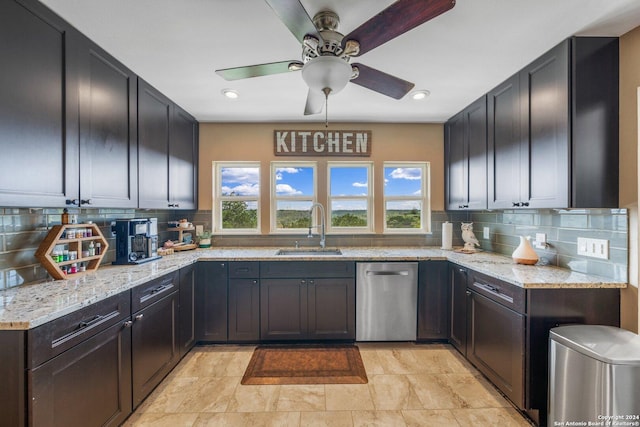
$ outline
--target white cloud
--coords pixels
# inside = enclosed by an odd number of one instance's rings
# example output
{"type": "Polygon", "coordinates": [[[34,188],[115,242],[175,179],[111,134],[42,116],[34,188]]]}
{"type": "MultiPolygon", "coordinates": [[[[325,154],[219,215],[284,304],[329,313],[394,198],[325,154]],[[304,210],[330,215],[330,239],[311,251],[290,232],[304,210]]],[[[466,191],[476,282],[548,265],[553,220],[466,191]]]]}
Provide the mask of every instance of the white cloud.
{"type": "Polygon", "coordinates": [[[302,194],[302,191],[296,189],[292,187],[288,184],[277,184],[276,187],[276,193],[279,195],[297,195],[302,194]]]}
{"type": "Polygon", "coordinates": [[[259,181],[259,168],[224,167],[226,168],[222,168],[221,174],[222,178],[224,184],[235,183],[248,183],[252,185],[256,185],[259,181]]]}
{"type": "Polygon", "coordinates": [[[239,196],[255,196],[259,195],[259,184],[244,183],[234,186],[222,186],[221,190],[223,195],[228,195],[232,193],[239,196]]]}
{"type": "Polygon", "coordinates": [[[359,182],[355,182],[351,184],[353,185],[351,186],[359,188],[364,188],[368,187],[368,185],[365,181],[364,183],[359,182]]]}
{"type": "Polygon", "coordinates": [[[396,179],[417,180],[421,180],[421,168],[395,168],[389,175],[391,178],[396,179]]]}

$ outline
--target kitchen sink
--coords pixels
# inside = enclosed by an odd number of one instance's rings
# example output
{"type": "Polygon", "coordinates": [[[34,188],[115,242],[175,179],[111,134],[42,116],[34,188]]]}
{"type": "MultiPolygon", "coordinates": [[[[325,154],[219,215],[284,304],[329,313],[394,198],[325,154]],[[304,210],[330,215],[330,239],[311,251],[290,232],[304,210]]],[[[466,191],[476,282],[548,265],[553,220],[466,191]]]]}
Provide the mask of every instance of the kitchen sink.
{"type": "Polygon", "coordinates": [[[276,253],[276,255],[284,255],[282,256],[291,255],[316,256],[321,256],[342,255],[341,249],[336,248],[293,248],[289,249],[279,249],[276,253]]]}

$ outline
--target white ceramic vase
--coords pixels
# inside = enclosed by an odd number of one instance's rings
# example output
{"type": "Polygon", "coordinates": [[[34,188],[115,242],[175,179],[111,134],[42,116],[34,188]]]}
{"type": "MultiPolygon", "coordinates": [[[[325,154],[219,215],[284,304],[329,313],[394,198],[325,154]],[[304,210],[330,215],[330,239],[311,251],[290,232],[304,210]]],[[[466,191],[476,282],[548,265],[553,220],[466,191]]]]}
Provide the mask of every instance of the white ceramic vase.
{"type": "Polygon", "coordinates": [[[537,254],[531,245],[528,238],[520,235],[520,245],[516,248],[512,254],[512,257],[516,263],[521,264],[531,265],[536,264],[539,258],[537,254]]]}

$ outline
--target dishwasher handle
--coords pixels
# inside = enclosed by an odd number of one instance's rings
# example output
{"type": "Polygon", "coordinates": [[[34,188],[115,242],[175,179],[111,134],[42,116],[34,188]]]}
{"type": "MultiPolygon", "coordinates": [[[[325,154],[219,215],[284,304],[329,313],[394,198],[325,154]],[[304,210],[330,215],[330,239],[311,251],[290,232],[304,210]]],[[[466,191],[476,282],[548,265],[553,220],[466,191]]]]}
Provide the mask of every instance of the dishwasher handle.
{"type": "Polygon", "coordinates": [[[373,271],[367,270],[366,273],[367,276],[407,276],[409,275],[409,271],[405,270],[397,271],[373,271]]]}

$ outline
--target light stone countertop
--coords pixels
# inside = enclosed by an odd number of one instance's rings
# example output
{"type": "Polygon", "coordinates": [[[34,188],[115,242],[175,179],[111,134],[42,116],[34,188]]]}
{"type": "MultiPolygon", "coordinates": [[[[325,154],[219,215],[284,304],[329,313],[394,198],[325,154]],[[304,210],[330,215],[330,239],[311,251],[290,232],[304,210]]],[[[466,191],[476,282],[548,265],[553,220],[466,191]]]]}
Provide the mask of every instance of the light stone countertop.
{"type": "Polygon", "coordinates": [[[34,328],[62,316],[163,275],[199,261],[215,260],[232,261],[302,260],[327,261],[343,260],[356,261],[415,261],[432,259],[447,260],[524,288],[625,288],[626,283],[551,266],[533,266],[517,265],[507,256],[484,252],[466,254],[427,247],[341,248],[342,255],[276,255],[278,248],[220,248],[216,248],[179,252],[148,263],[137,265],[103,266],[96,271],[70,279],[25,285],[0,291],[0,330],[24,330],[34,328]]]}

